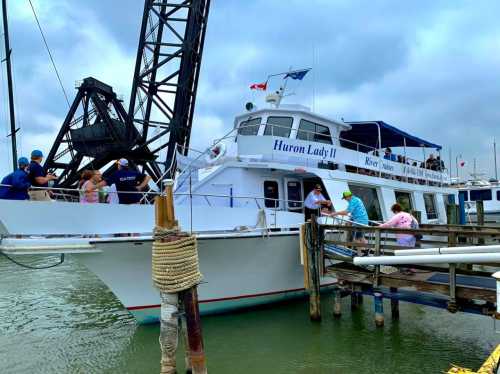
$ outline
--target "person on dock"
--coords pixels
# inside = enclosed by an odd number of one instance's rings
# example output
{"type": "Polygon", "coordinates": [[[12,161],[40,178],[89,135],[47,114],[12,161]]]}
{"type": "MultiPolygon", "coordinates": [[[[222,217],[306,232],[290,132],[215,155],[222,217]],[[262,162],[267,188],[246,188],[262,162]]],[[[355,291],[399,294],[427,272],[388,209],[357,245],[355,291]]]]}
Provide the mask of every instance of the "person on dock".
{"type": "Polygon", "coordinates": [[[304,202],[305,208],[305,215],[306,221],[310,219],[312,214],[319,215],[321,207],[331,207],[331,201],[325,198],[322,193],[322,188],[320,184],[316,184],[314,188],[307,196],[304,202]]]}
{"type": "Polygon", "coordinates": [[[52,201],[49,191],[42,188],[48,188],[49,182],[57,179],[58,178],[54,175],[46,172],[41,163],[43,159],[43,153],[39,150],[33,150],[31,154],[31,162],[29,166],[29,179],[31,186],[36,188],[29,191],[30,200],[39,201],[52,201]]]}
{"type": "MultiPolygon", "coordinates": [[[[418,228],[418,222],[412,215],[408,213],[403,211],[400,204],[396,203],[392,205],[391,210],[395,215],[388,221],[378,226],[383,227],[406,228],[408,229],[413,228],[418,228]]],[[[401,233],[397,233],[396,237],[398,245],[408,247],[414,247],[416,242],[415,236],[411,234],[401,233]]]]}
{"type": "MultiPolygon", "coordinates": [[[[367,212],[364,204],[362,200],[358,197],[353,195],[351,191],[345,191],[342,195],[342,199],[346,200],[348,203],[347,209],[342,211],[334,212],[330,215],[333,217],[338,216],[345,216],[350,215],[354,226],[368,226],[369,221],[367,212]]],[[[353,240],[358,243],[367,244],[363,231],[353,231],[353,240]]],[[[358,247],[357,250],[359,256],[363,256],[363,247],[358,247]]]]}
{"type": "Polygon", "coordinates": [[[137,192],[142,191],[147,185],[151,178],[150,176],[140,173],[137,171],[129,168],[129,163],[127,159],[121,158],[123,159],[118,160],[117,167],[118,170],[109,177],[98,184],[99,188],[106,185],[110,186],[115,184],[118,193],[119,204],[139,204],[143,195],[137,192]]]}
{"type": "Polygon", "coordinates": [[[15,200],[28,200],[29,198],[28,190],[31,186],[28,177],[28,170],[29,162],[26,157],[21,157],[18,161],[18,169],[4,177],[1,182],[2,186],[0,186],[0,199],[15,200]]]}

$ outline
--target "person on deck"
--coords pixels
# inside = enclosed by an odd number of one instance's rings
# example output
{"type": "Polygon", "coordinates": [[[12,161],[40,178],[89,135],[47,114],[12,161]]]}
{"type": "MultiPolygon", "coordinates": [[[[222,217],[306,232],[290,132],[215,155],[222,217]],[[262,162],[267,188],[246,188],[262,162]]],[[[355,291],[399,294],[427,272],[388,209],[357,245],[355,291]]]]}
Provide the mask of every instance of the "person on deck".
{"type": "Polygon", "coordinates": [[[98,176],[95,170],[85,170],[82,174],[81,179],[79,183],[80,197],[80,203],[88,204],[93,203],[98,203],[99,201],[98,188],[97,184],[98,182],[97,178],[98,176]]]}
{"type": "Polygon", "coordinates": [[[18,161],[18,169],[4,177],[1,182],[2,186],[0,186],[0,199],[15,200],[29,200],[28,190],[31,185],[28,178],[28,170],[29,162],[26,157],[21,157],[18,161]]]}
{"type": "Polygon", "coordinates": [[[322,194],[322,188],[320,184],[316,184],[314,188],[307,196],[304,202],[305,208],[305,215],[306,221],[310,219],[312,214],[320,215],[318,214],[322,206],[331,207],[331,201],[326,199],[322,194]]]}
{"type": "Polygon", "coordinates": [[[138,172],[129,168],[129,161],[123,158],[118,161],[117,166],[118,170],[109,177],[98,184],[99,188],[106,185],[110,186],[115,184],[118,192],[119,204],[139,204],[143,194],[138,193],[132,193],[135,192],[142,191],[147,185],[151,178],[150,176],[138,172]]]}
{"type": "MultiPolygon", "coordinates": [[[[351,191],[345,191],[342,195],[342,199],[345,199],[348,203],[347,209],[345,210],[332,213],[331,216],[343,216],[350,215],[354,225],[357,226],[368,226],[369,221],[367,212],[364,204],[362,200],[358,197],[353,195],[351,191]]],[[[354,241],[360,243],[366,244],[367,242],[362,231],[354,231],[353,233],[354,241]]],[[[363,256],[362,247],[358,247],[357,250],[359,256],[363,256]]]]}
{"type": "MultiPolygon", "coordinates": [[[[391,211],[395,214],[389,221],[378,226],[383,227],[408,228],[418,227],[418,221],[410,214],[406,212],[402,211],[400,204],[396,203],[391,207],[391,211]]],[[[414,247],[415,245],[416,239],[414,235],[401,233],[397,233],[396,237],[398,245],[408,247],[414,247]]]]}
{"type": "Polygon", "coordinates": [[[52,174],[48,174],[42,166],[41,163],[43,159],[43,153],[39,150],[33,150],[31,154],[31,162],[29,166],[29,180],[32,186],[37,188],[29,191],[29,195],[31,200],[38,201],[52,201],[51,196],[48,190],[42,188],[47,188],[49,181],[55,180],[58,178],[52,174]]]}

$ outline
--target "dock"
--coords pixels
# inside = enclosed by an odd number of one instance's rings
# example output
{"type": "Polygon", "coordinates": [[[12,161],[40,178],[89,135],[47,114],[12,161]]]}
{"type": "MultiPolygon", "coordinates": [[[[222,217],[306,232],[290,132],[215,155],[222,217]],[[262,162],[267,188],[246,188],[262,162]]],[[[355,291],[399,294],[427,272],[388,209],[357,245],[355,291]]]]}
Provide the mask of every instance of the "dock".
{"type": "Polygon", "coordinates": [[[373,296],[375,308],[374,320],[379,327],[384,325],[383,297],[391,300],[391,314],[394,319],[399,319],[399,301],[442,308],[452,313],[461,312],[478,314],[500,319],[497,306],[497,280],[491,276],[500,266],[500,253],[494,253],[495,261],[487,262],[482,259],[477,264],[467,259],[466,263],[441,261],[455,256],[441,254],[441,250],[460,252],[460,247],[474,247],[471,251],[481,255],[481,246],[490,245],[488,250],[493,251],[491,244],[498,244],[500,239],[500,228],[488,226],[477,226],[423,224],[417,229],[382,228],[377,226],[363,227],[355,227],[348,225],[318,224],[314,218],[302,228],[301,234],[305,285],[310,297],[310,319],[321,320],[320,295],[320,277],[332,277],[337,280],[332,292],[334,301],[333,316],[340,317],[342,297],[350,296],[352,308],[356,308],[361,304],[365,295],[373,296]],[[381,265],[358,265],[364,259],[374,262],[385,259],[403,262],[410,259],[402,252],[411,248],[398,246],[395,236],[404,233],[420,236],[414,249],[431,248],[439,254],[440,263],[411,264],[381,265]],[[352,231],[362,231],[368,243],[353,242],[352,231]],[[357,250],[360,246],[369,253],[369,257],[357,257],[357,250]]]}

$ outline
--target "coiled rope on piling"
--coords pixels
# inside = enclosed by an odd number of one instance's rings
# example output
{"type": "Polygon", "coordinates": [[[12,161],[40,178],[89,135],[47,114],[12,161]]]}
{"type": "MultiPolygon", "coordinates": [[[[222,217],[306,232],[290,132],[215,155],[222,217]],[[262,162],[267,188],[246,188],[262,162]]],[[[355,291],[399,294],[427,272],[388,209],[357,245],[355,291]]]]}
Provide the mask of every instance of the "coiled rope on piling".
{"type": "Polygon", "coordinates": [[[162,292],[171,293],[176,293],[190,288],[200,283],[202,276],[199,270],[199,265],[197,247],[197,242],[195,236],[182,233],[177,229],[167,229],[156,227],[154,230],[154,238],[152,256],[152,276],[154,285],[162,292]]]}

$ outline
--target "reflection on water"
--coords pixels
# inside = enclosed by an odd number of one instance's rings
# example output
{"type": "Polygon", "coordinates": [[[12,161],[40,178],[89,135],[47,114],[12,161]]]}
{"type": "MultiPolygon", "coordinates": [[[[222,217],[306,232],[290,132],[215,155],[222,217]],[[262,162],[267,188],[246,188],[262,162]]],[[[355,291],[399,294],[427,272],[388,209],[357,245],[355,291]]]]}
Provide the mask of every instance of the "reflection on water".
{"type": "MultiPolygon", "coordinates": [[[[215,373],[437,373],[447,370],[451,362],[477,368],[498,342],[500,337],[494,334],[492,321],[485,317],[461,314],[451,315],[445,311],[403,303],[400,307],[401,321],[392,323],[386,312],[386,325],[382,330],[374,327],[371,300],[367,296],[362,310],[351,313],[348,300],[344,300],[342,319],[334,320],[329,313],[332,308],[329,298],[323,297],[323,323],[309,323],[307,302],[297,302],[240,313],[202,318],[209,371],[215,373]]],[[[70,258],[64,265],[52,269],[35,271],[21,269],[2,258],[0,264],[0,373],[158,373],[159,369],[158,325],[138,326],[104,285],[84,268],[70,258]]],[[[54,259],[30,259],[41,265],[54,259]]]]}

